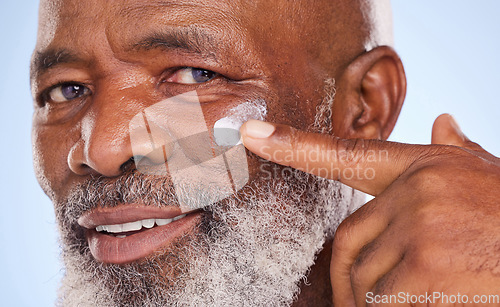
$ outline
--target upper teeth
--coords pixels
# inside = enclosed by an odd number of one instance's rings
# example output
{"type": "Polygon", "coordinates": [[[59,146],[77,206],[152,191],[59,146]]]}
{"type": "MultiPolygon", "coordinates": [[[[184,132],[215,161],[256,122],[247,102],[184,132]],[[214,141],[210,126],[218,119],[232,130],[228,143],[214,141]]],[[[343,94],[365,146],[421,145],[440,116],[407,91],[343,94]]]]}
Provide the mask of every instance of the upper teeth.
{"type": "Polygon", "coordinates": [[[96,227],[96,231],[100,232],[105,231],[112,233],[117,233],[140,230],[143,227],[148,228],[152,228],[155,224],[159,226],[165,225],[182,218],[186,216],[185,214],[174,217],[174,218],[170,219],[146,219],[138,221],[121,224],[109,225],[100,225],[96,227]]]}

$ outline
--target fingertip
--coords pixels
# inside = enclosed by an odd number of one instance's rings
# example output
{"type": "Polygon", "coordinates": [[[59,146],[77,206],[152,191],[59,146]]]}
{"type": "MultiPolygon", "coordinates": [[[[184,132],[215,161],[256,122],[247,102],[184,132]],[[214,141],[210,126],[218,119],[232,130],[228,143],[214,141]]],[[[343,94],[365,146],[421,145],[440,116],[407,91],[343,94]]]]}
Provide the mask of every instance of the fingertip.
{"type": "Polygon", "coordinates": [[[259,120],[251,119],[246,122],[242,125],[240,129],[240,133],[244,141],[245,138],[264,139],[270,137],[274,132],[276,128],[274,124],[266,122],[259,120]]]}
{"type": "Polygon", "coordinates": [[[432,135],[432,144],[437,144],[463,146],[463,143],[468,140],[466,136],[463,133],[457,122],[453,116],[447,113],[444,113],[437,117],[433,124],[432,135]]]}
{"type": "Polygon", "coordinates": [[[453,129],[455,133],[459,135],[463,135],[463,133],[455,118],[450,114],[448,113],[443,113],[437,117],[434,124],[445,124],[453,129]]]}

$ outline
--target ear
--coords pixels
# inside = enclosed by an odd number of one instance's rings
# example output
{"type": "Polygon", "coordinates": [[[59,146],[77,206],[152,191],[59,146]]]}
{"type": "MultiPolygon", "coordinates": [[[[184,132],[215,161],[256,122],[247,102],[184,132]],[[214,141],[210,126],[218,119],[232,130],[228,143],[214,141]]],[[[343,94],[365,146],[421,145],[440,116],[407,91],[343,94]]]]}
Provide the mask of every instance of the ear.
{"type": "Polygon", "coordinates": [[[399,115],[406,93],[406,78],[402,63],[396,52],[388,46],[381,46],[359,56],[346,68],[338,83],[337,92],[332,113],[332,121],[334,129],[334,133],[341,137],[348,138],[387,139],[392,131],[399,115]]]}

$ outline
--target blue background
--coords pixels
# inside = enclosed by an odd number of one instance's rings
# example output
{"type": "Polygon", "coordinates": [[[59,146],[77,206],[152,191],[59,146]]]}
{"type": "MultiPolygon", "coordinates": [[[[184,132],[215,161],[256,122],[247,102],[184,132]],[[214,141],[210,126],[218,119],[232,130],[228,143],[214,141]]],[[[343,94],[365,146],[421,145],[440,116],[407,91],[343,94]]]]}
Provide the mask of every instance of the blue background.
{"type": "MultiPolygon", "coordinates": [[[[496,155],[500,155],[498,140],[500,105],[496,93],[498,88],[500,65],[498,54],[500,43],[500,2],[495,0],[469,1],[393,0],[393,8],[396,48],[404,62],[409,84],[406,102],[391,140],[412,143],[429,143],[433,120],[440,114],[446,112],[453,114],[468,136],[496,155]]],[[[0,177],[0,190],[3,201],[0,221],[0,306],[52,306],[56,297],[56,292],[62,273],[60,264],[55,221],[51,203],[38,186],[32,170],[30,137],[32,105],[29,88],[28,69],[30,56],[35,44],[38,1],[32,0],[11,1],[3,0],[0,4],[0,27],[2,72],[0,76],[0,91],[1,117],[0,124],[2,173],[0,177]]]]}

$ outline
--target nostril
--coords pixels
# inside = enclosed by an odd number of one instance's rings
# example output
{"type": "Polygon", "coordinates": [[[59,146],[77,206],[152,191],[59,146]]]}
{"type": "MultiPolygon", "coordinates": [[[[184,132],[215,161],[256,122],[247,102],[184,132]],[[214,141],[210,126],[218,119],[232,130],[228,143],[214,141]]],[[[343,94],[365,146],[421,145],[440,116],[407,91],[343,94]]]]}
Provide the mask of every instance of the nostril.
{"type": "Polygon", "coordinates": [[[86,175],[92,172],[92,168],[87,164],[85,163],[84,154],[83,142],[77,142],[70,150],[68,154],[67,161],[69,167],[72,172],[78,175],[86,175]]]}
{"type": "Polygon", "coordinates": [[[140,159],[136,160],[138,158],[134,157],[131,157],[130,159],[123,163],[120,167],[120,171],[123,173],[125,173],[129,171],[134,168],[135,168],[135,163],[143,157],[139,157],[139,158],[140,159]]]}
{"type": "Polygon", "coordinates": [[[136,170],[144,174],[153,175],[166,176],[168,171],[167,166],[167,158],[165,152],[162,148],[163,146],[154,150],[146,155],[135,155],[131,160],[136,170]]]}
{"type": "Polygon", "coordinates": [[[87,175],[93,173],[94,171],[91,167],[84,163],[74,163],[70,165],[70,168],[75,174],[80,175],[87,175]]]}

